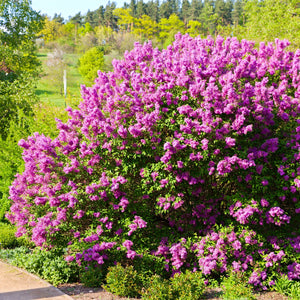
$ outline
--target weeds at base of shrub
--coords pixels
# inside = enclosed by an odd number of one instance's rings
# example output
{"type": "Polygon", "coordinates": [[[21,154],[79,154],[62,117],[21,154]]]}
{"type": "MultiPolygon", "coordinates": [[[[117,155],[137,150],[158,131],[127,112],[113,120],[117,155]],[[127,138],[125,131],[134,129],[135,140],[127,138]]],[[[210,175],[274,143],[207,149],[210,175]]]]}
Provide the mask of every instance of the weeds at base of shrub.
{"type": "Polygon", "coordinates": [[[279,293],[287,296],[292,300],[300,300],[300,283],[299,281],[295,281],[289,280],[287,276],[283,276],[283,277],[278,278],[273,288],[273,290],[279,293]]]}
{"type": "Polygon", "coordinates": [[[244,277],[242,273],[237,273],[231,272],[229,276],[230,277],[224,278],[224,279],[221,285],[223,287],[224,293],[222,296],[222,299],[227,300],[252,300],[257,298],[253,295],[252,289],[247,283],[247,279],[244,277]]]}

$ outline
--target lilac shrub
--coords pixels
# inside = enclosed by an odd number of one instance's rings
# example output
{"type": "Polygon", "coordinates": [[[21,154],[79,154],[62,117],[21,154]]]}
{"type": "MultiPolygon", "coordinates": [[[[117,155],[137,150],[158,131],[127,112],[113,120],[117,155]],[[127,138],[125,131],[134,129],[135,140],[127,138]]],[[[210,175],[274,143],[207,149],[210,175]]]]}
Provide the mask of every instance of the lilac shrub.
{"type": "Polygon", "coordinates": [[[114,72],[99,73],[92,87],[82,87],[82,100],[77,111],[68,107],[69,119],[66,123],[57,120],[59,135],[54,140],[37,133],[18,144],[24,148],[25,171],[17,175],[9,192],[13,203],[7,218],[18,227],[17,236],[26,235],[38,246],[46,248],[63,247],[69,249],[68,261],[75,260],[80,264],[109,264],[115,261],[128,263],[152,254],[154,260],[162,260],[170,275],[186,269],[201,270],[206,277],[224,274],[230,269],[248,272],[249,282],[265,289],[277,274],[286,274],[292,279],[300,279],[300,234],[299,230],[300,196],[300,51],[287,52],[288,41],[277,41],[267,44],[261,43],[258,49],[254,49],[254,43],[244,40],[240,42],[235,38],[200,39],[178,34],[173,44],[164,50],[153,49],[150,41],[142,45],[137,43],[131,52],[126,52],[123,60],[113,62],[114,72]]]}

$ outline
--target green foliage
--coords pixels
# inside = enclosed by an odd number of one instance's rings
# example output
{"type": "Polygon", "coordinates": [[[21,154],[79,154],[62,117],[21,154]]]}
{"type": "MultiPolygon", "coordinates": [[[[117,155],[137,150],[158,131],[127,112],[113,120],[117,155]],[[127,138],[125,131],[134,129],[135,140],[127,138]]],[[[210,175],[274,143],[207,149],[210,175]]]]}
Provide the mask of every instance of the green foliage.
{"type": "Polygon", "coordinates": [[[157,275],[163,278],[169,278],[169,275],[165,268],[165,262],[163,258],[159,258],[152,255],[146,254],[145,254],[141,257],[136,257],[134,261],[132,262],[135,270],[144,277],[150,277],[154,275],[157,275]]]}
{"type": "Polygon", "coordinates": [[[284,295],[288,296],[290,300],[299,300],[300,298],[300,282],[289,280],[287,276],[280,276],[276,281],[274,286],[273,289],[277,292],[284,295]]]}
{"type": "Polygon", "coordinates": [[[204,280],[200,272],[194,272],[186,271],[186,273],[175,274],[174,277],[169,280],[164,280],[157,275],[153,276],[149,279],[148,287],[143,294],[142,298],[146,300],[171,300],[175,299],[182,300],[190,300],[199,299],[203,294],[205,287],[204,280]]]}
{"type": "Polygon", "coordinates": [[[137,297],[141,295],[142,285],[143,282],[141,277],[133,267],[133,266],[122,267],[119,263],[118,265],[108,268],[108,272],[106,278],[106,285],[103,287],[108,291],[112,293],[120,296],[137,297]]]}
{"type": "MultiPolygon", "coordinates": [[[[41,274],[40,276],[52,284],[56,286],[59,284],[68,282],[73,281],[78,277],[78,269],[75,263],[70,262],[66,262],[62,256],[46,256],[44,261],[44,256],[42,250],[40,257],[38,253],[36,257],[38,261],[40,258],[42,262],[41,274]]],[[[32,263],[35,264],[35,258],[32,258],[32,263]]]]}
{"type": "Polygon", "coordinates": [[[5,28],[5,30],[1,30],[0,35],[0,39],[3,43],[8,45],[16,49],[16,48],[20,49],[24,45],[33,43],[33,39],[35,35],[42,27],[42,21],[43,19],[41,15],[30,7],[31,3],[31,0],[15,1],[17,0],[2,0],[0,4],[0,24],[1,28],[5,28]]]}
{"type": "Polygon", "coordinates": [[[195,272],[193,273],[189,271],[186,271],[186,273],[176,274],[175,275],[171,280],[171,284],[172,292],[174,296],[174,299],[184,300],[188,300],[199,299],[202,295],[204,291],[205,286],[203,277],[202,276],[201,272],[195,272]]]}
{"type": "Polygon", "coordinates": [[[15,236],[16,229],[15,227],[8,224],[2,223],[0,223],[0,249],[5,248],[12,248],[16,246],[17,246],[18,242],[16,237],[15,236]]]}
{"type": "Polygon", "coordinates": [[[83,286],[90,287],[100,287],[103,283],[105,279],[107,271],[102,268],[98,266],[90,266],[83,270],[80,274],[80,282],[85,285],[83,286]]]}
{"type": "Polygon", "coordinates": [[[223,299],[228,300],[248,300],[257,299],[253,296],[251,287],[247,285],[247,280],[245,276],[244,277],[242,273],[237,273],[231,272],[229,276],[224,278],[223,282],[222,283],[224,289],[224,293],[222,296],[223,299]]]}
{"type": "Polygon", "coordinates": [[[18,267],[23,268],[29,272],[37,275],[46,280],[57,287],[58,284],[76,281],[78,278],[79,267],[75,263],[71,262],[66,262],[62,253],[58,253],[54,251],[49,251],[34,249],[36,250],[32,251],[25,247],[20,247],[20,248],[0,250],[0,258],[5,260],[14,265],[18,267]]]}
{"type": "Polygon", "coordinates": [[[40,29],[42,25],[42,17],[30,7],[31,1],[11,1],[5,0],[0,2],[0,25],[1,29],[0,34],[0,123],[0,137],[5,140],[7,137],[11,120],[17,120],[18,110],[22,110],[26,116],[32,115],[32,106],[37,100],[34,91],[34,86],[40,70],[39,67],[40,64],[35,53],[35,43],[34,39],[35,35],[40,29]]]}
{"type": "Polygon", "coordinates": [[[4,219],[4,216],[10,205],[10,201],[8,198],[9,187],[15,175],[22,172],[24,167],[24,162],[22,159],[22,150],[18,145],[18,141],[37,131],[42,132],[47,136],[54,137],[57,135],[58,131],[56,127],[56,123],[55,118],[57,118],[65,121],[67,118],[67,112],[62,109],[46,103],[39,103],[31,108],[32,113],[29,115],[21,109],[17,110],[14,120],[8,121],[7,119],[7,136],[5,138],[0,135],[0,221],[4,219]]]}
{"type": "Polygon", "coordinates": [[[84,54],[79,60],[80,64],[78,68],[79,71],[82,76],[88,80],[93,81],[97,76],[97,74],[98,70],[102,70],[104,63],[103,48],[101,47],[93,47],[84,54]]]}
{"type": "Polygon", "coordinates": [[[174,35],[179,32],[184,33],[185,27],[184,29],[184,24],[179,18],[176,14],[172,14],[168,19],[164,18],[162,18],[159,24],[159,26],[161,30],[159,34],[160,39],[163,43],[164,47],[166,47],[171,44],[174,40],[174,35]]]}
{"type": "Polygon", "coordinates": [[[278,0],[266,0],[264,1],[252,0],[250,1],[246,1],[244,9],[246,13],[247,21],[244,28],[243,38],[252,39],[259,41],[272,41],[276,38],[281,39],[288,39],[294,48],[300,46],[299,32],[300,28],[299,1],[295,0],[284,1],[278,0]]]}
{"type": "Polygon", "coordinates": [[[173,299],[172,296],[169,285],[169,281],[167,280],[162,280],[160,276],[154,275],[149,280],[149,285],[147,289],[143,292],[142,299],[147,300],[169,300],[173,299]]]}
{"type": "Polygon", "coordinates": [[[22,246],[17,248],[11,249],[0,249],[0,259],[1,259],[9,263],[12,263],[16,258],[20,258],[25,256],[30,253],[30,249],[24,246],[22,246]]]}

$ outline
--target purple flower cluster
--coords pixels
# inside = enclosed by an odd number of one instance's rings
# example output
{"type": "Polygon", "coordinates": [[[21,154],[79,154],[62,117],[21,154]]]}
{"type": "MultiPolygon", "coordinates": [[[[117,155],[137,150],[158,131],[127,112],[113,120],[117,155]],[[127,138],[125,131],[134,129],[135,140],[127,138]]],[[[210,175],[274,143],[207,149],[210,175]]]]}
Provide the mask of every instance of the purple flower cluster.
{"type": "Polygon", "coordinates": [[[252,42],[222,37],[202,39],[177,34],[173,44],[161,51],[152,47],[151,42],[142,45],[137,43],[131,52],[126,52],[123,60],[113,61],[114,72],[99,73],[93,87],[82,86],[82,101],[77,110],[68,108],[69,118],[66,124],[57,119],[58,135],[54,140],[37,133],[18,144],[24,148],[25,171],[17,175],[10,189],[11,208],[6,217],[18,227],[17,235],[28,235],[36,245],[44,247],[69,247],[68,261],[72,256],[78,263],[94,261],[101,264],[117,251],[124,254],[117,257],[134,259],[148,251],[155,257],[163,257],[171,273],[186,268],[199,269],[206,275],[226,272],[230,268],[236,271],[248,271],[254,264],[261,266],[251,273],[249,282],[262,287],[271,275],[270,270],[288,274],[291,279],[299,278],[299,263],[293,254],[299,253],[299,237],[290,234],[299,224],[300,194],[300,50],[289,52],[285,49],[290,43],[277,40],[273,43],[261,43],[257,50],[252,42]],[[221,231],[229,224],[248,230],[249,234],[221,231]],[[284,228],[287,245],[278,241],[270,242],[284,228]],[[285,256],[291,255],[288,266],[282,263],[283,251],[285,256]]]}

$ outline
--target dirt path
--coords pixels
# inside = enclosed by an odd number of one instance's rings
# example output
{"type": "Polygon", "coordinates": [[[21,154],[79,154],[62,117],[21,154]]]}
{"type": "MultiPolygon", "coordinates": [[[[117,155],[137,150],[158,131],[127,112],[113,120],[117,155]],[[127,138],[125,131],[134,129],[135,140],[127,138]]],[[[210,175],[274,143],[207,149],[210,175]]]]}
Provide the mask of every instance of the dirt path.
{"type": "Polygon", "coordinates": [[[1,261],[0,262],[0,300],[32,300],[36,299],[43,300],[71,300],[72,298],[53,286],[34,275],[15,267],[9,265],[1,261]]]}

